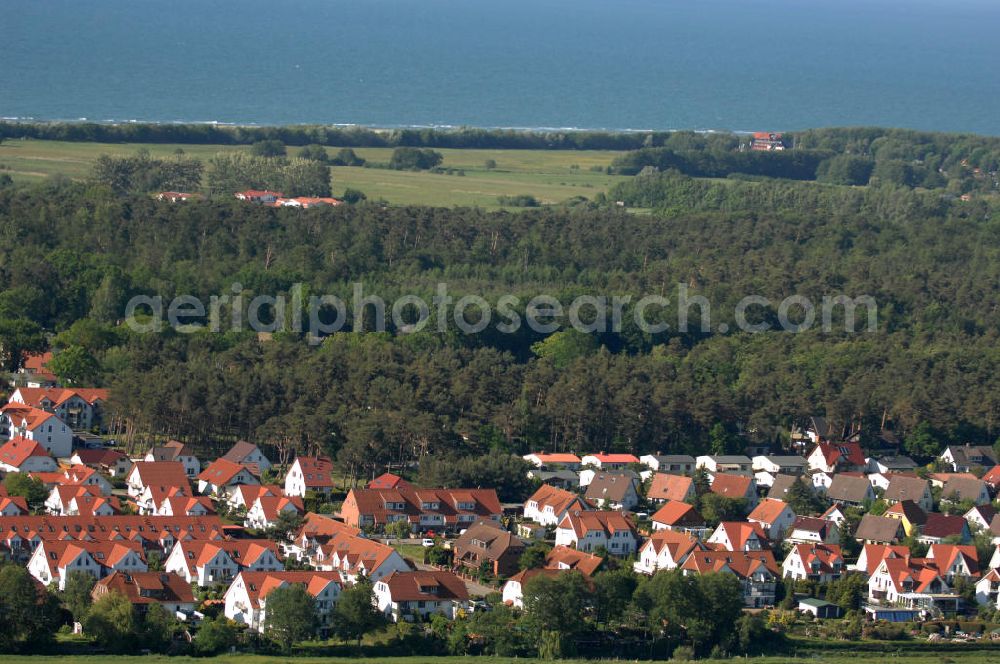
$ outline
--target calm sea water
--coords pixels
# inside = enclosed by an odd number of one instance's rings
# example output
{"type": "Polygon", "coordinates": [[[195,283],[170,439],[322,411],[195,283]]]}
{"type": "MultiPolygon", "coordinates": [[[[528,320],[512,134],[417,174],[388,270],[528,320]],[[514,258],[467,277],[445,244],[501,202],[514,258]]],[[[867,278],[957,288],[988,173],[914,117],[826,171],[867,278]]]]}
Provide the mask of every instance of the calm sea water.
{"type": "Polygon", "coordinates": [[[1000,134],[1000,2],[994,0],[75,0],[0,0],[0,116],[66,119],[259,123],[352,123],[381,126],[448,125],[638,129],[787,129],[839,125],[876,125],[1000,134]]]}

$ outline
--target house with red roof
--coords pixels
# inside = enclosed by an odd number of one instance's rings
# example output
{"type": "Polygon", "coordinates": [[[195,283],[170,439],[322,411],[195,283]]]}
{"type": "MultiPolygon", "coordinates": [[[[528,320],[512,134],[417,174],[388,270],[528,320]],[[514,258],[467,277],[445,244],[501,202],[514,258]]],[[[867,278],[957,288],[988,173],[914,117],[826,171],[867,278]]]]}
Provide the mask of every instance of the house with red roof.
{"type": "Polygon", "coordinates": [[[631,454],[611,453],[600,452],[602,453],[586,455],[581,458],[581,465],[586,466],[590,466],[602,470],[621,470],[632,464],[639,464],[639,458],[631,454]]]}
{"type": "Polygon", "coordinates": [[[192,447],[180,441],[171,440],[161,445],[153,446],[145,456],[143,461],[170,462],[178,462],[182,464],[188,477],[193,478],[197,476],[201,470],[201,463],[192,447]]]}
{"type": "Polygon", "coordinates": [[[863,452],[859,443],[851,442],[832,443],[828,442],[819,442],[807,458],[810,470],[821,472],[832,473],[847,471],[862,472],[866,469],[867,465],[863,452]]]}
{"type": "Polygon", "coordinates": [[[749,476],[720,473],[715,474],[712,478],[710,489],[712,493],[728,498],[737,500],[741,499],[745,501],[747,510],[751,510],[755,508],[759,500],[757,492],[755,479],[749,476]]]}
{"type": "Polygon", "coordinates": [[[240,539],[224,541],[212,541],[198,540],[178,541],[171,550],[165,561],[164,567],[166,571],[178,573],[190,583],[194,583],[201,587],[230,583],[240,571],[277,571],[285,569],[274,542],[262,539],[240,539]]]}
{"type": "Polygon", "coordinates": [[[243,571],[238,574],[229,586],[224,596],[224,613],[226,617],[255,631],[263,632],[266,625],[266,614],[267,598],[273,589],[297,585],[302,585],[313,598],[320,635],[324,636],[329,631],[332,610],[339,598],[344,583],[338,572],[308,571],[282,571],[243,571]]]}
{"type": "Polygon", "coordinates": [[[244,523],[245,527],[263,530],[269,528],[276,524],[281,513],[286,513],[301,515],[305,512],[302,499],[296,496],[258,496],[248,511],[244,523]]]}
{"type": "Polygon", "coordinates": [[[471,526],[454,541],[452,545],[454,564],[463,566],[475,573],[485,566],[497,577],[508,577],[519,571],[519,560],[525,549],[523,541],[500,524],[490,521],[481,521],[471,526]]]}
{"type": "Polygon", "coordinates": [[[721,522],[716,528],[708,539],[706,543],[714,545],[718,548],[729,551],[758,551],[767,548],[768,539],[762,528],[757,524],[746,522],[734,522],[721,522]]]}
{"type": "Polygon", "coordinates": [[[285,197],[281,192],[266,190],[247,190],[234,193],[236,200],[261,204],[275,204],[279,198],[285,197]]]}
{"type": "Polygon", "coordinates": [[[246,441],[239,441],[233,445],[227,453],[220,458],[245,466],[255,475],[259,477],[264,472],[270,469],[273,465],[269,459],[264,454],[257,445],[246,441]]]}
{"type": "Polygon", "coordinates": [[[898,605],[910,608],[930,608],[939,601],[950,606],[958,605],[958,597],[951,594],[951,589],[934,566],[922,564],[914,559],[893,557],[888,557],[883,559],[869,579],[869,601],[882,604],[898,605]],[[951,595],[951,601],[947,601],[946,595],[951,595]]]}
{"type": "Polygon", "coordinates": [[[295,197],[293,198],[278,198],[275,202],[278,207],[289,207],[305,209],[316,207],[330,207],[342,205],[344,201],[330,197],[295,197]]]}
{"type": "Polygon", "coordinates": [[[929,546],[927,557],[927,564],[935,566],[942,577],[948,584],[953,583],[954,579],[960,576],[970,579],[977,578],[980,574],[980,568],[977,550],[974,545],[959,545],[934,543],[929,546]]]}
{"type": "Polygon", "coordinates": [[[653,531],[665,530],[699,534],[703,533],[706,525],[704,519],[693,506],[687,503],[676,501],[667,501],[662,507],[653,514],[651,518],[653,531]]]}
{"type": "Polygon", "coordinates": [[[500,502],[494,489],[432,489],[418,488],[381,490],[381,489],[351,489],[342,505],[340,515],[345,522],[358,528],[369,526],[384,528],[387,524],[398,521],[408,522],[412,532],[462,530],[481,520],[499,522],[502,512],[500,502]]]}
{"type": "Polygon", "coordinates": [[[957,538],[962,542],[968,542],[972,539],[968,524],[961,515],[948,515],[937,513],[929,513],[918,537],[919,541],[930,544],[940,543],[949,538],[957,538]]]}
{"type": "Polygon", "coordinates": [[[395,572],[375,583],[374,588],[375,602],[380,611],[393,622],[406,621],[423,621],[439,613],[449,619],[454,619],[460,611],[467,610],[469,605],[469,593],[464,581],[452,572],[442,571],[415,571],[411,572],[395,572]]]}
{"type": "Polygon", "coordinates": [[[582,465],[582,461],[577,455],[570,453],[551,453],[537,452],[528,454],[523,456],[524,459],[538,468],[554,469],[561,468],[572,470],[579,470],[582,465]]]}
{"type": "Polygon", "coordinates": [[[241,485],[258,485],[259,481],[245,466],[220,458],[210,463],[198,476],[198,489],[199,493],[213,496],[224,497],[235,487],[241,485]]]}
{"type": "Polygon", "coordinates": [[[845,570],[845,563],[840,546],[833,544],[797,544],[791,550],[782,563],[782,578],[790,578],[798,580],[810,580],[826,583],[839,579],[845,570]]]}
{"type": "Polygon", "coordinates": [[[705,548],[697,538],[685,532],[665,530],[655,532],[643,543],[638,552],[638,560],[632,565],[635,572],[645,574],[653,574],[660,570],[671,570],[680,567],[693,552],[705,550],[705,548]]]}
{"type": "Polygon", "coordinates": [[[554,546],[546,555],[544,568],[577,571],[589,578],[595,574],[604,562],[603,558],[565,546],[554,546]]]}
{"type": "Polygon", "coordinates": [[[835,522],[820,518],[798,516],[793,523],[788,537],[786,541],[793,544],[839,544],[840,536],[839,528],[835,522]]]}
{"type": "Polygon", "coordinates": [[[175,495],[163,498],[154,514],[160,516],[187,516],[191,517],[213,515],[217,513],[210,498],[206,496],[191,496],[175,495]]]}
{"type": "Polygon", "coordinates": [[[988,487],[995,497],[1000,491],[1000,465],[996,465],[986,472],[981,479],[988,487]]]}
{"type": "MultiPolygon", "coordinates": [[[[360,575],[374,581],[398,571],[410,571],[412,566],[393,548],[375,540],[368,539],[348,530],[339,530],[330,535],[322,535],[314,532],[310,537],[312,542],[306,552],[300,559],[309,562],[315,569],[339,572],[346,581],[354,583],[360,575]]],[[[303,538],[301,533],[296,540],[303,538]]]]}
{"type": "Polygon", "coordinates": [[[860,572],[870,577],[875,571],[883,560],[887,558],[893,558],[910,559],[910,551],[909,547],[902,545],[891,545],[867,543],[863,545],[862,550],[855,564],[849,569],[860,572]]]}
{"type": "Polygon", "coordinates": [[[754,151],[781,151],[786,150],[782,133],[776,132],[755,132],[751,138],[750,149],[754,151]]]}
{"type": "Polygon", "coordinates": [[[249,510],[258,497],[265,496],[284,496],[284,489],[278,485],[244,485],[233,486],[226,497],[226,503],[233,509],[242,510],[244,514],[249,510]]]}
{"type": "Polygon", "coordinates": [[[688,476],[657,472],[653,475],[647,494],[647,499],[656,502],[672,501],[687,502],[693,500],[696,496],[693,479],[688,476]]]}
{"type": "Polygon", "coordinates": [[[74,499],[85,496],[96,497],[104,497],[100,487],[92,485],[68,484],[56,484],[51,488],[50,493],[44,504],[46,513],[58,516],[71,515],[74,507],[74,499]]]}
{"type": "Polygon", "coordinates": [[[151,605],[158,604],[170,614],[182,613],[189,615],[193,614],[196,604],[192,586],[177,574],[152,571],[133,571],[129,572],[113,571],[111,574],[97,581],[91,593],[92,600],[97,601],[109,593],[116,593],[127,598],[140,616],[146,612],[151,605]]]}
{"type": "Polygon", "coordinates": [[[329,459],[314,457],[298,456],[295,460],[287,473],[285,478],[284,491],[286,496],[294,496],[305,497],[306,493],[310,491],[320,494],[329,495],[333,489],[333,464],[329,459]]]}
{"type": "Polygon", "coordinates": [[[109,476],[114,477],[123,476],[131,469],[132,461],[124,454],[115,450],[104,448],[93,449],[85,448],[76,449],[70,459],[70,463],[74,465],[85,465],[109,476]]]}
{"type": "Polygon", "coordinates": [[[603,548],[613,556],[627,556],[637,551],[640,537],[629,515],[614,510],[598,511],[570,510],[557,526],[555,534],[555,544],[573,547],[583,552],[593,552],[603,548]]]}
{"type": "Polygon", "coordinates": [[[588,509],[586,505],[578,494],[546,484],[539,487],[536,491],[525,503],[523,514],[524,519],[545,526],[551,526],[558,525],[569,511],[588,509]]]}
{"type": "Polygon", "coordinates": [[[975,584],[977,604],[991,606],[996,608],[1000,608],[1000,570],[993,568],[983,575],[975,584]]]}
{"type": "Polygon", "coordinates": [[[399,476],[392,473],[386,472],[370,481],[366,486],[368,489],[393,489],[410,488],[411,486],[406,480],[399,476]]]}
{"type": "MultiPolygon", "coordinates": [[[[183,465],[176,461],[136,461],[126,476],[127,491],[129,496],[135,499],[139,499],[149,487],[159,487],[163,489],[174,488],[183,488],[189,491],[190,487],[189,480],[183,465]]],[[[160,501],[149,506],[151,512],[160,501]]]]}
{"type": "Polygon", "coordinates": [[[17,473],[46,472],[54,472],[58,470],[58,465],[46,449],[36,441],[20,437],[16,437],[5,443],[0,449],[0,470],[17,473]]]}
{"type": "Polygon", "coordinates": [[[5,496],[0,496],[0,516],[15,516],[28,514],[29,510],[26,499],[20,496],[5,496]]]}
{"type": "Polygon", "coordinates": [[[57,382],[57,378],[53,372],[48,368],[48,363],[53,359],[53,354],[50,350],[42,353],[25,354],[19,373],[25,376],[25,382],[28,387],[33,388],[48,387],[55,386],[57,382]]]}
{"type": "Polygon", "coordinates": [[[21,437],[33,440],[46,448],[50,454],[57,458],[70,456],[72,449],[72,431],[58,416],[43,410],[19,403],[8,403],[0,409],[0,434],[7,434],[3,438],[10,439],[21,437]]]}
{"type": "Polygon", "coordinates": [[[27,569],[32,576],[45,586],[56,583],[59,590],[64,590],[67,577],[72,572],[83,572],[100,579],[114,571],[139,572],[148,570],[142,546],[139,542],[74,540],[64,539],[39,542],[27,564],[27,569]]]}
{"type": "Polygon", "coordinates": [[[796,519],[796,514],[788,504],[781,500],[768,498],[760,502],[751,512],[747,518],[750,523],[755,523],[761,526],[768,538],[774,541],[782,540],[796,519]]]}
{"type": "Polygon", "coordinates": [[[19,387],[10,396],[9,403],[26,405],[55,414],[73,430],[89,430],[99,421],[103,405],[108,401],[109,391],[105,389],[93,388],[41,388],[19,387]]]}
{"type": "Polygon", "coordinates": [[[680,567],[685,575],[710,573],[733,574],[739,580],[745,604],[748,608],[760,608],[774,605],[775,600],[776,586],[780,573],[772,552],[768,550],[752,551],[705,550],[693,552],[680,567]]]}

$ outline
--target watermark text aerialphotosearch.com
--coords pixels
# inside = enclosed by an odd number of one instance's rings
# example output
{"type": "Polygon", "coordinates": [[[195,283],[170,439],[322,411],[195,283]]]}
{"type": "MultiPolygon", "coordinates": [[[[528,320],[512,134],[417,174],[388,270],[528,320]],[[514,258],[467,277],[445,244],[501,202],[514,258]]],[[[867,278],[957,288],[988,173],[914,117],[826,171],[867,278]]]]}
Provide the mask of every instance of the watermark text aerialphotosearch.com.
{"type": "MultiPolygon", "coordinates": [[[[647,334],[686,333],[696,327],[700,333],[729,332],[732,327],[725,321],[712,328],[713,307],[705,296],[691,294],[686,284],[678,284],[674,298],[658,295],[580,295],[567,304],[550,295],[537,295],[527,300],[507,293],[491,301],[477,295],[449,296],[447,284],[439,283],[431,300],[415,295],[404,295],[389,301],[365,291],[363,283],[355,283],[350,301],[331,294],[305,296],[303,284],[295,284],[287,294],[248,296],[240,283],[233,283],[229,293],[210,296],[208,303],[192,295],[180,295],[166,302],[162,296],[137,295],[128,302],[125,313],[126,324],[135,332],[159,331],[164,324],[184,333],[207,328],[215,332],[248,329],[257,332],[306,332],[309,339],[316,340],[338,331],[384,331],[392,329],[405,334],[429,329],[447,333],[452,327],[466,334],[478,334],[492,325],[500,333],[513,334],[525,325],[534,332],[545,335],[567,327],[585,333],[620,333],[629,316],[640,331],[647,334]]],[[[747,295],[736,303],[731,318],[737,330],[754,333],[776,330],[796,333],[814,329],[823,331],[874,332],[877,328],[877,306],[874,298],[864,295],[855,297],[839,294],[821,297],[818,302],[801,295],[791,295],[777,302],[759,295],[747,295]]]]}

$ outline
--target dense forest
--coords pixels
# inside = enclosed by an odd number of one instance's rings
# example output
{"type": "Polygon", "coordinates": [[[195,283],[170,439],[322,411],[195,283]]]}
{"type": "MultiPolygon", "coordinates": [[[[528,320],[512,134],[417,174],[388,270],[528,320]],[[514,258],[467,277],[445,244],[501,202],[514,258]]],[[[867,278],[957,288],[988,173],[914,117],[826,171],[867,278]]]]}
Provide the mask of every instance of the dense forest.
{"type": "Polygon", "coordinates": [[[814,413],[862,427],[871,443],[885,422],[899,433],[930,429],[938,442],[993,442],[998,438],[1000,217],[990,204],[889,187],[860,190],[790,182],[708,182],[663,172],[636,178],[614,193],[660,212],[637,216],[612,205],[595,209],[547,208],[516,213],[359,205],[302,211],[209,200],[177,205],[112,191],[108,186],[54,180],[34,186],[0,188],[0,350],[8,369],[16,369],[22,349],[54,348],[56,370],[68,384],[98,383],[113,387],[112,426],[125,441],[169,435],[217,450],[243,437],[277,448],[280,455],[308,451],[331,453],[359,474],[425,454],[481,454],[493,448],[522,452],[530,448],[701,451],[721,424],[729,433],[776,441],[796,422],[814,413]],[[387,300],[410,293],[429,298],[443,282],[454,297],[551,294],[565,302],[579,295],[673,294],[678,283],[711,302],[713,330],[645,334],[626,320],[622,331],[587,336],[570,332],[501,334],[492,326],[476,335],[432,331],[334,334],[318,346],[289,331],[262,338],[249,331],[138,334],[119,324],[128,298],[136,294],[209,296],[229,292],[236,281],[247,295],[285,293],[299,282],[311,293],[331,293],[349,300],[355,281],[387,300]],[[873,296],[879,305],[877,333],[716,333],[717,322],[732,322],[734,306],[744,295],[761,295],[775,302],[795,293],[818,301],[825,295],[873,296]]]}

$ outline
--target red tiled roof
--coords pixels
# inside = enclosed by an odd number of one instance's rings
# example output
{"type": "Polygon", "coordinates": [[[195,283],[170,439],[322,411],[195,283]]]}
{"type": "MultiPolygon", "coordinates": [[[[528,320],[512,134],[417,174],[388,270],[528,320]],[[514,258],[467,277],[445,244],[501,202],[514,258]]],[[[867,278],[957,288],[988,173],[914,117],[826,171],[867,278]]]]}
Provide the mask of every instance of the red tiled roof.
{"type": "Polygon", "coordinates": [[[749,515],[748,519],[770,525],[774,523],[788,507],[787,503],[781,500],[775,499],[763,499],[749,515]]]}
{"type": "Polygon", "coordinates": [[[704,520],[692,505],[682,502],[674,500],[669,500],[658,510],[651,517],[652,521],[656,523],[661,523],[668,526],[688,526],[695,527],[704,525],[704,520]]]}
{"type": "Polygon", "coordinates": [[[245,469],[243,465],[229,461],[223,458],[219,458],[214,461],[201,472],[198,476],[198,480],[217,486],[224,486],[236,477],[239,473],[245,469]]]}
{"type": "Polygon", "coordinates": [[[716,473],[712,482],[710,489],[713,493],[724,496],[729,498],[738,499],[747,497],[750,490],[752,478],[745,476],[722,473],[716,473]]]}
{"type": "Polygon", "coordinates": [[[20,468],[30,457],[50,457],[48,451],[41,445],[35,441],[20,437],[15,437],[9,441],[0,448],[0,462],[15,468],[20,468]]]}
{"type": "Polygon", "coordinates": [[[647,496],[650,500],[664,500],[683,501],[689,494],[694,481],[691,477],[675,475],[663,473],[655,473],[652,480],[647,496]]]}
{"type": "Polygon", "coordinates": [[[428,600],[432,601],[449,600],[466,601],[469,597],[468,590],[463,580],[453,573],[444,571],[417,571],[413,572],[394,572],[382,580],[388,587],[392,602],[428,600]]]}

